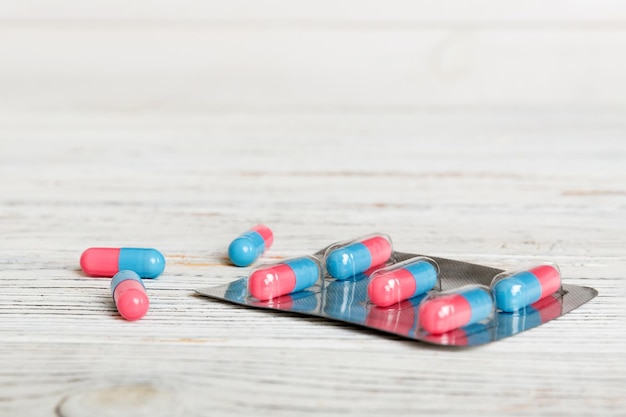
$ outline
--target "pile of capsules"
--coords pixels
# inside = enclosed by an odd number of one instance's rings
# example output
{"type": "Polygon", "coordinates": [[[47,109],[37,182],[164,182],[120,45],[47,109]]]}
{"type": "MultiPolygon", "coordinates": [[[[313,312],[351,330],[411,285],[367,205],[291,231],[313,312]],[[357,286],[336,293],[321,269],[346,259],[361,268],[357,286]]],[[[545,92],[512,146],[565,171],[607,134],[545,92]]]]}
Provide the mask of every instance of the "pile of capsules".
{"type": "MultiPolygon", "coordinates": [[[[430,258],[419,256],[395,263],[391,239],[385,234],[375,234],[352,240],[332,244],[321,254],[301,256],[276,263],[263,265],[251,272],[247,281],[248,295],[261,302],[266,302],[316,286],[323,292],[326,279],[344,281],[367,275],[368,279],[367,290],[367,302],[384,309],[422,295],[418,308],[419,327],[424,331],[433,334],[442,334],[461,327],[490,321],[498,311],[513,312],[523,309],[561,290],[561,275],[557,265],[545,263],[525,270],[503,272],[494,277],[489,287],[482,285],[469,285],[442,292],[439,265],[430,258]]],[[[144,317],[148,309],[148,300],[141,278],[155,278],[163,272],[165,261],[161,253],[154,249],[131,249],[89,248],[81,256],[81,266],[87,275],[113,277],[111,284],[114,301],[121,316],[130,321],[144,317]]],[[[258,225],[233,240],[228,249],[229,258],[235,266],[250,266],[273,244],[273,233],[267,226],[258,225]]]]}
{"type": "MultiPolygon", "coordinates": [[[[80,266],[86,275],[94,277],[107,277],[112,278],[110,287],[117,310],[124,319],[131,321],[138,320],[145,316],[149,309],[149,299],[142,279],[155,279],[163,273],[165,266],[165,259],[162,253],[156,249],[150,248],[101,248],[95,247],[86,249],[82,254],[80,260],[80,266]]],[[[253,263],[273,242],[273,233],[269,228],[263,225],[257,225],[234,240],[229,246],[229,257],[235,266],[247,266],[253,263]]]]}

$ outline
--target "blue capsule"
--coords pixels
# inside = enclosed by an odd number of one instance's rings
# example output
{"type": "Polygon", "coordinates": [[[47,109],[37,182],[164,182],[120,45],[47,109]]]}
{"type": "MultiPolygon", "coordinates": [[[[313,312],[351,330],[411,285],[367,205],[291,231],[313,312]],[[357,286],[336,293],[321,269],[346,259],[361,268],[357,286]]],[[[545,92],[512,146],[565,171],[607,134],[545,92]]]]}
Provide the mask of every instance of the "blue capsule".
{"type": "Polygon", "coordinates": [[[389,260],[392,254],[392,248],[391,241],[386,237],[382,235],[375,235],[340,246],[331,248],[325,256],[326,269],[331,276],[336,279],[342,280],[354,277],[372,267],[383,264],[389,260]]]}
{"type": "Polygon", "coordinates": [[[230,259],[234,265],[242,267],[250,265],[273,244],[273,233],[269,228],[263,225],[256,225],[250,230],[244,233],[231,242],[228,249],[228,254],[230,259]]]}
{"type": "Polygon", "coordinates": [[[519,310],[551,295],[557,291],[561,285],[561,279],[559,270],[556,266],[548,264],[543,264],[525,271],[511,274],[507,272],[499,274],[495,277],[492,283],[492,290],[496,300],[496,304],[499,309],[506,312],[513,312],[519,310]]]}
{"type": "Polygon", "coordinates": [[[319,262],[316,258],[309,256],[305,256],[284,261],[276,264],[264,266],[253,271],[248,278],[248,285],[249,293],[257,299],[262,301],[271,299],[303,290],[312,286],[322,277],[321,268],[319,262]]]}
{"type": "Polygon", "coordinates": [[[143,278],[156,278],[162,273],[165,267],[165,258],[158,250],[150,248],[89,248],[82,253],[80,263],[82,269],[87,275],[94,276],[113,277],[117,272],[125,270],[133,271],[143,278]]]}

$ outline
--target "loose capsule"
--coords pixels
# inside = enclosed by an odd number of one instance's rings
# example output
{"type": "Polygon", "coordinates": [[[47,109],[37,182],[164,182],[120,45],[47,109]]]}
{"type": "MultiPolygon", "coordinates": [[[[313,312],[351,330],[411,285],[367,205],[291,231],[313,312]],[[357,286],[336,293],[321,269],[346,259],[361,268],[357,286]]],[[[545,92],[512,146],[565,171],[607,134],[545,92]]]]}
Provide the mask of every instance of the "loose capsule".
{"type": "Polygon", "coordinates": [[[242,267],[249,266],[263,253],[270,248],[273,242],[273,233],[267,226],[259,224],[242,234],[231,242],[228,249],[228,254],[230,259],[234,265],[242,267]]]}
{"type": "Polygon", "coordinates": [[[391,258],[392,252],[392,244],[388,237],[381,235],[375,235],[368,237],[362,238],[344,245],[330,248],[325,257],[325,261],[326,269],[331,276],[337,279],[341,280],[353,277],[365,271],[371,267],[383,264],[391,258]]]}
{"type": "Polygon", "coordinates": [[[271,299],[303,290],[314,285],[317,281],[321,279],[321,267],[318,260],[309,256],[304,256],[268,266],[262,267],[252,272],[248,279],[248,289],[251,295],[262,301],[271,299]]]}
{"type": "Polygon", "coordinates": [[[488,318],[494,314],[494,303],[492,294],[487,287],[475,285],[468,285],[455,290],[436,294],[426,297],[420,304],[418,314],[420,327],[432,334],[440,334],[472,324],[480,322],[488,318]]]}
{"type": "Polygon", "coordinates": [[[437,271],[436,264],[432,261],[422,257],[416,257],[408,260],[377,271],[371,277],[368,286],[368,292],[369,300],[374,304],[381,307],[386,307],[414,297],[420,294],[425,293],[434,288],[437,282],[437,271]]]}
{"type": "Polygon", "coordinates": [[[99,277],[112,277],[118,272],[124,270],[130,270],[136,272],[141,278],[156,278],[162,273],[165,267],[165,258],[158,250],[149,248],[145,249],[141,248],[89,248],[82,253],[80,260],[80,266],[87,275],[99,277]]]}
{"type": "Polygon", "coordinates": [[[116,273],[111,282],[111,289],[116,307],[121,316],[125,319],[131,321],[137,320],[145,316],[149,308],[149,300],[143,283],[139,275],[132,271],[128,270],[124,270],[116,273]]]}
{"type": "Polygon", "coordinates": [[[505,272],[496,276],[491,285],[496,301],[497,308],[505,312],[514,312],[530,305],[556,292],[561,286],[561,278],[560,273],[557,267],[549,264],[543,264],[525,271],[514,273],[505,272]]]}

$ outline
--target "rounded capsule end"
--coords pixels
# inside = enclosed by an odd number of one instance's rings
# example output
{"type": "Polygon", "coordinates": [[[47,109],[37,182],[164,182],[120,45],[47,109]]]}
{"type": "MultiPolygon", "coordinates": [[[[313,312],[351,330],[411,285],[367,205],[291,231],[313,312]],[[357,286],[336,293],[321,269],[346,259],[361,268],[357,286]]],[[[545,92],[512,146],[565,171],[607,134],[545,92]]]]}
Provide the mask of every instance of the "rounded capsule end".
{"type": "Polygon", "coordinates": [[[354,263],[349,251],[344,248],[332,251],[325,260],[327,272],[335,279],[343,280],[356,275],[354,263]]]}
{"type": "Polygon", "coordinates": [[[418,309],[418,318],[420,327],[432,334],[441,334],[465,326],[469,321],[471,317],[471,307],[469,303],[463,296],[456,294],[452,294],[433,298],[422,301],[418,309]]]}
{"type": "Polygon", "coordinates": [[[246,237],[239,237],[231,242],[228,249],[228,254],[231,261],[235,266],[243,267],[248,266],[256,260],[257,254],[257,249],[253,241],[246,237]]]}
{"type": "Polygon", "coordinates": [[[120,294],[116,302],[118,311],[123,318],[130,321],[134,321],[140,319],[145,316],[149,308],[149,300],[145,292],[138,289],[129,289],[120,294]]]}
{"type": "Polygon", "coordinates": [[[381,275],[375,278],[368,284],[368,295],[371,302],[380,307],[385,307],[390,306],[400,301],[397,293],[398,291],[395,287],[395,280],[393,277],[389,277],[385,275],[381,275]]]}
{"type": "Polygon", "coordinates": [[[292,268],[286,264],[283,263],[268,267],[256,270],[251,274],[248,280],[248,285],[249,293],[260,301],[264,301],[279,297],[293,292],[297,284],[296,276],[292,268]]]}
{"type": "Polygon", "coordinates": [[[151,279],[156,278],[162,274],[165,268],[166,261],[162,253],[155,249],[151,249],[147,257],[147,261],[144,265],[145,269],[143,278],[149,278],[151,279]]]}
{"type": "Polygon", "coordinates": [[[492,290],[496,303],[497,308],[505,312],[514,312],[527,306],[524,288],[524,283],[517,277],[511,276],[496,283],[492,290]]]}

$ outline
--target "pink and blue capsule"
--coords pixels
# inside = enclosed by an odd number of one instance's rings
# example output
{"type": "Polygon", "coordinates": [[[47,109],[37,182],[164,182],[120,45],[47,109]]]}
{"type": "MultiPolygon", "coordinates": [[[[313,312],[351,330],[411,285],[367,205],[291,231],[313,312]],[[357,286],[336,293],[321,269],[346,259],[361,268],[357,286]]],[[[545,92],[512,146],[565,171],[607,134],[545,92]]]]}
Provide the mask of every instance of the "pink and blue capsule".
{"type": "Polygon", "coordinates": [[[114,302],[118,311],[123,318],[130,321],[138,320],[145,316],[149,308],[149,300],[145,288],[141,279],[138,274],[133,271],[128,270],[124,270],[115,274],[111,282],[111,289],[114,302]]]}
{"type": "Polygon", "coordinates": [[[231,261],[234,265],[241,267],[249,266],[256,261],[258,257],[271,247],[273,240],[273,233],[266,225],[259,224],[242,234],[231,242],[228,249],[228,254],[231,261]]]}
{"type": "Polygon", "coordinates": [[[401,302],[427,292],[434,288],[438,280],[438,266],[433,260],[423,257],[416,257],[407,260],[376,271],[371,275],[368,286],[368,295],[370,302],[380,307],[387,307],[401,302]]]}
{"type": "Polygon", "coordinates": [[[523,271],[515,272],[505,272],[497,275],[493,280],[491,286],[496,302],[497,308],[502,311],[507,312],[513,312],[524,308],[557,292],[561,287],[561,275],[557,266],[552,264],[543,264],[523,271]]]}
{"type": "Polygon", "coordinates": [[[161,252],[155,249],[149,248],[101,248],[95,247],[85,250],[81,256],[80,261],[81,267],[86,274],[90,276],[101,277],[112,277],[118,272],[124,270],[129,270],[133,271],[143,278],[156,278],[164,272],[165,264],[165,259],[161,252]]]}
{"type": "Polygon", "coordinates": [[[261,301],[271,300],[275,298],[301,291],[312,286],[318,282],[322,282],[322,270],[320,262],[314,256],[304,256],[283,261],[279,263],[262,266],[252,272],[248,279],[248,289],[250,294],[261,301]]]}
{"type": "Polygon", "coordinates": [[[369,236],[345,243],[333,245],[328,249],[325,255],[325,263],[326,269],[330,276],[339,280],[343,280],[354,277],[373,267],[385,264],[391,257],[393,253],[391,239],[385,235],[379,234],[369,236]]]}
{"type": "Polygon", "coordinates": [[[492,294],[489,288],[481,285],[468,285],[454,290],[430,294],[420,303],[418,314],[420,327],[430,333],[435,334],[441,334],[492,318],[495,312],[495,305],[492,294]]]}

